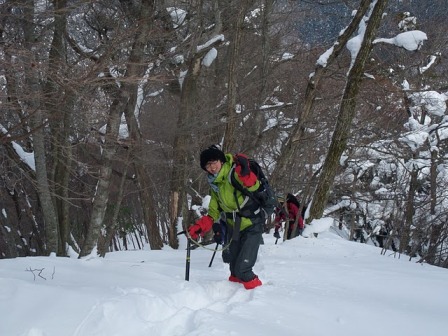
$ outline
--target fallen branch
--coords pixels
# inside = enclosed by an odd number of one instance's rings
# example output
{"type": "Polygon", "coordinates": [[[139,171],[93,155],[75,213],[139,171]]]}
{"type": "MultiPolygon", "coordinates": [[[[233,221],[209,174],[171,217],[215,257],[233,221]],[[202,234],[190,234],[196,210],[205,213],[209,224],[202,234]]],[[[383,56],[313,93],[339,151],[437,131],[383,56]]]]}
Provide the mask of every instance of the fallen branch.
{"type": "Polygon", "coordinates": [[[35,282],[36,278],[36,274],[33,272],[38,272],[37,276],[38,276],[43,279],[46,280],[46,278],[42,276],[42,273],[45,268],[39,269],[31,269],[31,266],[30,268],[25,271],[27,271],[31,272],[33,274],[34,280],[35,282]]]}

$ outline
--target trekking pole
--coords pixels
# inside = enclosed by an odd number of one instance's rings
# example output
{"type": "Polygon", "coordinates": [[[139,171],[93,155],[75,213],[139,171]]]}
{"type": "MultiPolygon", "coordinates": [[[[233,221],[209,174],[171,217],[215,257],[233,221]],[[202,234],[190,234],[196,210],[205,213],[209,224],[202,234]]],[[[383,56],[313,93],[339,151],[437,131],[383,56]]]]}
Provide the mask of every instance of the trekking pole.
{"type": "Polygon", "coordinates": [[[188,236],[187,239],[187,248],[186,263],[185,280],[188,281],[189,281],[190,265],[190,240],[188,236]]]}
{"type": "Polygon", "coordinates": [[[277,234],[276,239],[275,244],[277,244],[278,240],[281,238],[279,233],[277,231],[278,235],[277,234]]]}
{"type": "Polygon", "coordinates": [[[211,267],[216,253],[218,248],[218,245],[220,244],[217,243],[214,250],[213,254],[208,267],[211,267]]]}
{"type": "Polygon", "coordinates": [[[178,235],[185,234],[185,235],[187,239],[187,249],[186,260],[185,279],[187,281],[189,281],[190,267],[190,249],[191,251],[190,239],[185,230],[178,233],[176,234],[178,235]]]}

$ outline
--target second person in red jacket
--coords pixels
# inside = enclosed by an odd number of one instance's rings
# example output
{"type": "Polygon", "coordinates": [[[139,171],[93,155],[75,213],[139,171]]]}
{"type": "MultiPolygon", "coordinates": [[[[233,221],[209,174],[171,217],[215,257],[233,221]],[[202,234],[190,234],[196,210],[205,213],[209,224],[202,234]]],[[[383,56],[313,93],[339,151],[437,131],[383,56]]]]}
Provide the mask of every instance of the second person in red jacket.
{"type": "Polygon", "coordinates": [[[275,227],[274,237],[279,238],[279,230],[282,226],[282,222],[285,222],[285,230],[286,238],[289,239],[293,238],[301,234],[304,228],[304,223],[303,219],[299,210],[299,204],[294,195],[288,193],[285,204],[284,200],[280,200],[281,207],[276,208],[275,213],[274,227],[275,227]]]}

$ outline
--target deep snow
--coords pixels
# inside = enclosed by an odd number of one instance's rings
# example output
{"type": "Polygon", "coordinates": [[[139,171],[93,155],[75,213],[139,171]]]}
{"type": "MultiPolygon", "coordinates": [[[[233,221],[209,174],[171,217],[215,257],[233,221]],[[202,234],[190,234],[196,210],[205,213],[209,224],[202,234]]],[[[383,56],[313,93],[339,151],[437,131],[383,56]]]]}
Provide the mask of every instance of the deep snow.
{"type": "Polygon", "coordinates": [[[448,270],[410,261],[407,257],[388,252],[382,256],[379,248],[344,240],[337,235],[337,229],[331,227],[329,231],[319,234],[318,238],[300,238],[276,244],[272,235],[264,235],[265,244],[261,247],[255,271],[263,282],[264,286],[248,291],[240,284],[227,282],[229,273],[218,252],[211,268],[208,267],[212,254],[212,250],[198,249],[191,251],[190,281],[185,281],[186,249],[173,250],[168,247],[160,251],[133,251],[109,253],[106,258],[90,257],[84,259],[49,257],[32,257],[0,260],[0,336],[100,336],[251,335],[300,335],[363,336],[374,335],[439,336],[446,335],[448,328],[448,270]]]}

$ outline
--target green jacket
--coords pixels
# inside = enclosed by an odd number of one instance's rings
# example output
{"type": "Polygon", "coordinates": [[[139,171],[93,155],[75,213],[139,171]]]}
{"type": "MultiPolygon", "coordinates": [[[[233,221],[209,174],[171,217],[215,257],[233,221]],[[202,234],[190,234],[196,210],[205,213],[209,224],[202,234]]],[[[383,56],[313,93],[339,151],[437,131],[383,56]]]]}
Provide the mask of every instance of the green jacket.
{"type": "MultiPolygon", "coordinates": [[[[213,218],[214,222],[218,222],[220,217],[221,212],[229,213],[234,211],[238,211],[238,206],[237,206],[234,194],[235,189],[232,185],[230,179],[230,172],[232,171],[235,175],[237,181],[242,184],[237,175],[232,169],[233,163],[234,163],[232,154],[226,154],[226,161],[223,165],[216,179],[212,183],[218,188],[217,192],[212,186],[211,191],[211,199],[209,204],[208,215],[213,218]]],[[[242,217],[240,230],[243,230],[253,224],[250,218],[242,217]]],[[[241,192],[237,190],[236,193],[240,207],[243,203],[246,197],[241,192]]],[[[261,183],[257,180],[254,186],[247,188],[250,191],[254,191],[258,189],[261,183]]],[[[233,226],[234,222],[232,218],[227,218],[227,223],[233,226]]],[[[253,202],[249,198],[248,202],[253,202]]]]}

